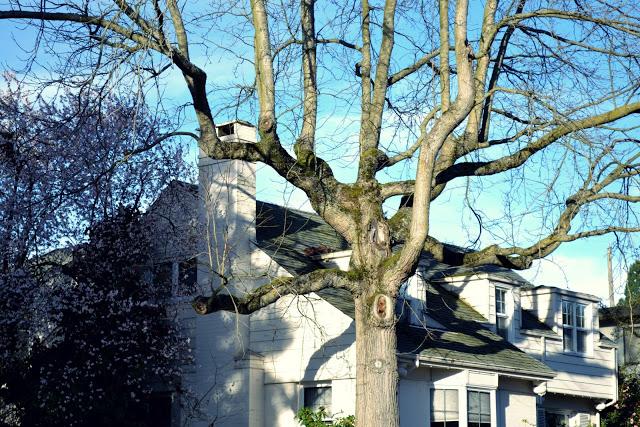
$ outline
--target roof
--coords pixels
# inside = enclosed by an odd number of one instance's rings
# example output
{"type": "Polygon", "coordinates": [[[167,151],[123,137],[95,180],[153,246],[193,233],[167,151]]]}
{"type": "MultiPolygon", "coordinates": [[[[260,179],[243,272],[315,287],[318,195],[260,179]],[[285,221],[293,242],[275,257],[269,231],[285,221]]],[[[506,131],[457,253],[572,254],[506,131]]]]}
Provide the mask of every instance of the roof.
{"type": "Polygon", "coordinates": [[[421,360],[432,363],[484,368],[497,371],[540,378],[551,378],[555,376],[555,372],[542,362],[527,354],[485,327],[486,319],[460,298],[436,284],[430,283],[427,289],[427,314],[447,327],[447,331],[437,330],[426,330],[412,327],[400,328],[398,336],[398,351],[402,353],[417,354],[421,360]]]}
{"type": "MultiPolygon", "coordinates": [[[[450,266],[443,264],[441,264],[440,270],[436,276],[435,274],[432,280],[442,280],[447,278],[464,277],[479,275],[486,275],[488,278],[506,282],[526,288],[531,288],[534,286],[530,282],[514,271],[504,267],[493,265],[485,265],[472,267],[458,266],[450,266]]],[[[431,270],[434,267],[430,266],[431,270]]]]}
{"type": "MultiPolygon", "coordinates": [[[[445,326],[447,330],[427,330],[410,327],[398,329],[398,349],[399,353],[419,355],[421,360],[434,363],[445,363],[460,366],[471,366],[536,377],[554,377],[554,373],[549,367],[520,350],[482,325],[488,321],[462,300],[439,285],[431,283],[428,288],[428,314],[437,321],[445,326]]],[[[256,206],[257,216],[256,238],[258,246],[290,273],[301,274],[323,267],[313,254],[341,251],[349,248],[348,243],[316,214],[258,201],[256,206]]],[[[525,280],[510,270],[498,267],[464,269],[441,264],[430,258],[423,258],[421,270],[426,279],[431,280],[452,275],[469,275],[479,273],[489,273],[510,281],[525,284],[525,280]]],[[[355,318],[355,308],[351,294],[346,290],[328,288],[316,293],[351,318],[355,318]]]]}
{"type": "Polygon", "coordinates": [[[348,249],[347,241],[316,214],[260,201],[256,201],[256,233],[257,245],[281,266],[291,273],[303,274],[323,267],[313,255],[325,252],[335,252],[348,249]]]}
{"type": "Polygon", "coordinates": [[[521,323],[522,321],[521,331],[526,332],[532,333],[538,335],[542,335],[555,338],[560,338],[560,336],[550,327],[545,323],[539,320],[535,314],[529,310],[521,309],[521,323]]]}
{"type": "Polygon", "coordinates": [[[593,302],[599,302],[600,298],[594,295],[553,286],[545,285],[538,285],[534,287],[529,289],[525,289],[525,292],[532,295],[541,294],[549,294],[554,293],[567,296],[576,299],[581,299],[593,302]]]}
{"type": "Polygon", "coordinates": [[[617,344],[612,340],[601,332],[599,332],[599,336],[600,344],[601,346],[612,347],[617,347],[617,344]]]}
{"type": "Polygon", "coordinates": [[[636,305],[633,306],[633,310],[631,310],[629,306],[624,305],[624,306],[619,305],[619,306],[601,308],[599,311],[599,320],[601,326],[611,326],[623,324],[630,324],[632,317],[634,324],[637,324],[640,317],[640,306],[636,305]]]}

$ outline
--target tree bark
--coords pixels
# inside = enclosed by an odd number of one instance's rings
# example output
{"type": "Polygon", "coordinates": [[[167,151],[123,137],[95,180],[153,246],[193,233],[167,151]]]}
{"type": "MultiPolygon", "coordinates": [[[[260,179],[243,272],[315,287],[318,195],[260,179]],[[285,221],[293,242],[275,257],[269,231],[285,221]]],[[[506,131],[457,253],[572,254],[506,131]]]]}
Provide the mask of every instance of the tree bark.
{"type": "Polygon", "coordinates": [[[394,427],[399,426],[399,418],[397,400],[398,377],[396,353],[396,332],[394,315],[395,299],[383,294],[368,297],[362,296],[355,297],[356,319],[356,420],[358,427],[376,427],[383,426],[394,427]]]}

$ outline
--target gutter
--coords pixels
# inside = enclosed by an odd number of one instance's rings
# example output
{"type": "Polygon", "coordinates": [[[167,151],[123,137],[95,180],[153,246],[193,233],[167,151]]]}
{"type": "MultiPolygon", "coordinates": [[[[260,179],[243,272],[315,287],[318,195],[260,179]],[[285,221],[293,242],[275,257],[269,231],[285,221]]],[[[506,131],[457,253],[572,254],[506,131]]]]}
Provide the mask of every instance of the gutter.
{"type": "MultiPolygon", "coordinates": [[[[449,361],[444,361],[441,363],[420,359],[417,354],[415,360],[409,359],[417,365],[429,367],[449,369],[458,369],[456,368],[467,369],[471,368],[481,371],[498,374],[504,376],[527,379],[530,380],[547,381],[555,377],[555,371],[552,375],[546,376],[542,376],[538,373],[532,371],[526,372],[501,368],[496,366],[492,369],[483,364],[469,363],[464,363],[449,361]]],[[[401,356],[399,354],[398,358],[408,359],[407,355],[401,356]]]]}

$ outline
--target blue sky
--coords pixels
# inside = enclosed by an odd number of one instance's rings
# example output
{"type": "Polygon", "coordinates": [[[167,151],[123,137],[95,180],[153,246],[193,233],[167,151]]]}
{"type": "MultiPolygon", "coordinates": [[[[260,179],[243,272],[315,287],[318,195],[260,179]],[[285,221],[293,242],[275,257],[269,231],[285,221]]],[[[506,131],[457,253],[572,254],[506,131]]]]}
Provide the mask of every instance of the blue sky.
{"type": "MultiPolygon", "coordinates": [[[[594,294],[607,301],[607,247],[615,240],[611,235],[565,244],[547,259],[535,262],[533,268],[520,273],[535,284],[552,285],[594,294]]],[[[348,182],[354,180],[357,166],[353,141],[357,141],[358,109],[343,110],[341,115],[334,115],[332,106],[321,102],[319,122],[323,124],[320,130],[320,138],[345,142],[321,145],[318,150],[322,156],[331,160],[338,178],[348,182]]],[[[478,228],[470,211],[465,204],[466,180],[457,180],[434,204],[431,220],[431,233],[437,238],[454,243],[463,243],[475,240],[478,228]]],[[[257,195],[259,199],[287,205],[296,208],[309,209],[309,205],[301,191],[294,188],[267,166],[258,165],[257,195]]],[[[208,74],[210,82],[221,85],[228,84],[239,78],[246,83],[253,79],[253,71],[250,64],[205,54],[196,48],[192,54],[208,74]]],[[[19,68],[22,60],[27,59],[29,55],[18,47],[12,40],[16,40],[27,49],[33,44],[34,31],[6,21],[0,21],[0,40],[4,40],[1,57],[2,68],[19,68]]],[[[188,101],[187,92],[181,76],[177,70],[171,70],[164,80],[163,97],[169,105],[178,105],[188,101]]],[[[498,206],[504,204],[502,188],[487,189],[474,205],[488,217],[499,212],[498,206]]],[[[614,278],[618,294],[622,289],[622,284],[626,276],[626,267],[622,259],[617,258],[614,264],[614,278]]],[[[412,167],[402,170],[396,169],[391,172],[392,177],[410,178],[412,167]]],[[[183,127],[188,130],[197,127],[191,119],[187,119],[183,127]]],[[[53,57],[44,53],[39,60],[45,66],[53,57]]],[[[252,122],[257,121],[247,112],[247,117],[239,117],[252,122]]],[[[194,143],[191,155],[195,163],[196,152],[194,143]]],[[[483,244],[492,243],[485,233],[483,244]]],[[[230,117],[222,117],[219,122],[224,121],[230,117]]],[[[389,205],[388,209],[391,213],[394,207],[389,205]]],[[[42,72],[37,67],[31,71],[42,72]]],[[[380,177],[385,181],[391,177],[380,177]]]]}

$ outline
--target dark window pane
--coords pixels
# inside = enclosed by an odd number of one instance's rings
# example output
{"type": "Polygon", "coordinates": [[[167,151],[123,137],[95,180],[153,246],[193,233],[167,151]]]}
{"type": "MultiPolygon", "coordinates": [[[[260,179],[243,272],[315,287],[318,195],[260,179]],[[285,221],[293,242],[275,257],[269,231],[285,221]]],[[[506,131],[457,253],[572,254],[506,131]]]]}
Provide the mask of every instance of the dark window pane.
{"type": "Polygon", "coordinates": [[[581,304],[577,304],[576,307],[576,326],[582,328],[584,328],[585,322],[585,306],[581,304]]]}
{"type": "Polygon", "coordinates": [[[584,353],[586,352],[587,348],[587,339],[588,335],[587,331],[579,330],[576,331],[577,347],[577,352],[584,353]]]}
{"type": "Polygon", "coordinates": [[[171,409],[172,401],[170,393],[157,393],[155,392],[150,395],[148,408],[149,410],[145,425],[156,427],[170,427],[171,423],[171,409]]]}
{"type": "Polygon", "coordinates": [[[566,325],[574,325],[573,306],[573,304],[565,301],[564,300],[562,304],[563,324],[566,325]]]}
{"type": "Polygon", "coordinates": [[[497,317],[497,332],[502,338],[507,339],[508,339],[508,319],[505,317],[497,317]]]}
{"type": "Polygon", "coordinates": [[[573,328],[569,327],[569,328],[565,327],[564,329],[563,327],[563,347],[565,351],[574,351],[573,334],[573,328]]]}
{"type": "Polygon", "coordinates": [[[167,297],[171,296],[172,291],[173,287],[173,262],[165,262],[154,265],[153,271],[154,279],[154,283],[157,288],[159,292],[159,296],[163,297],[167,297]]]}
{"type": "Polygon", "coordinates": [[[304,389],[304,407],[312,409],[313,411],[317,411],[321,408],[324,408],[327,415],[330,416],[332,415],[331,408],[331,387],[308,387],[304,389]]]}
{"type": "Polygon", "coordinates": [[[568,423],[565,414],[549,413],[548,411],[545,415],[545,421],[546,427],[564,427],[568,426],[568,423]]]}
{"type": "Polygon", "coordinates": [[[496,307],[496,313],[501,314],[506,314],[506,291],[501,289],[496,289],[495,291],[496,307]]]}

